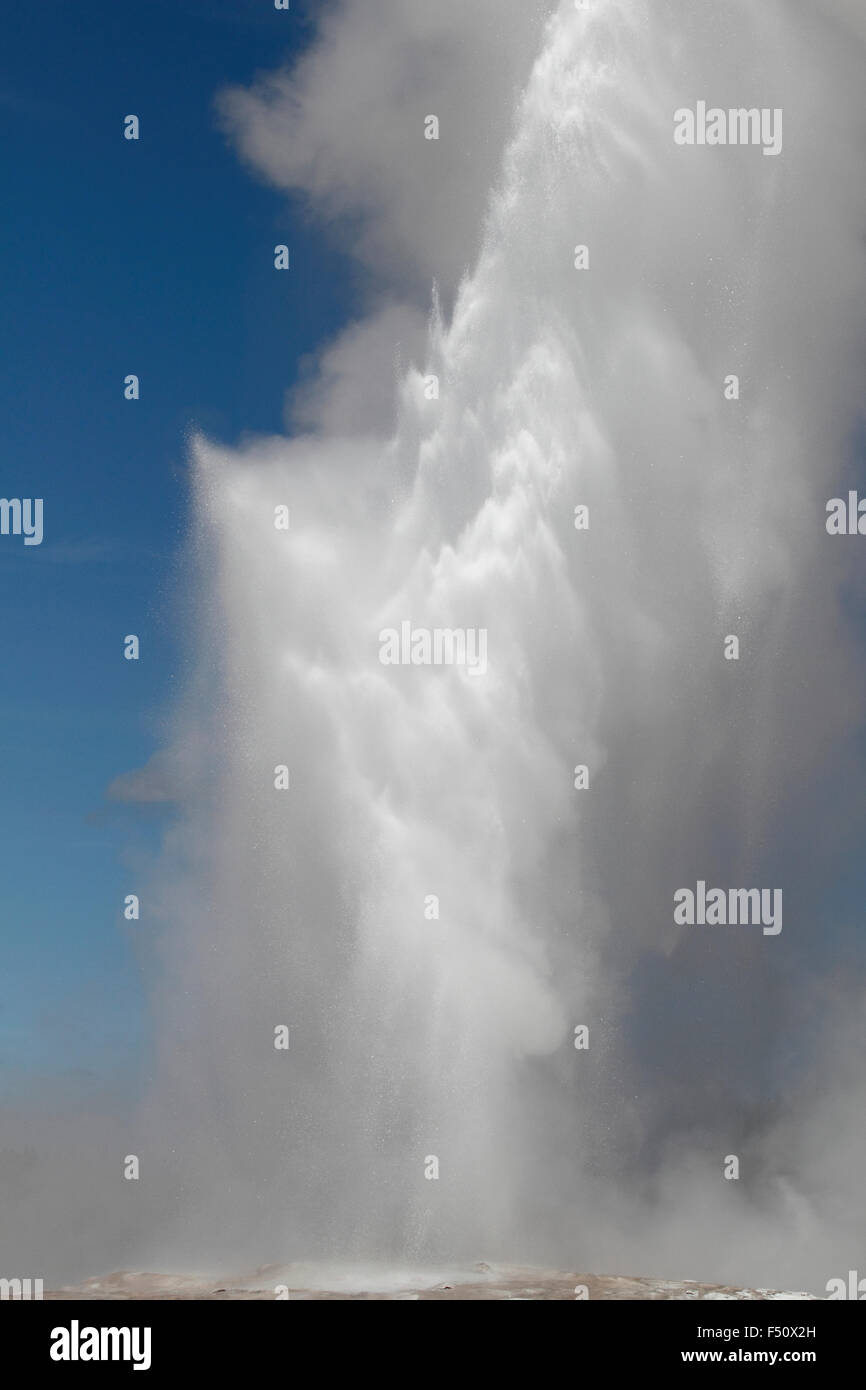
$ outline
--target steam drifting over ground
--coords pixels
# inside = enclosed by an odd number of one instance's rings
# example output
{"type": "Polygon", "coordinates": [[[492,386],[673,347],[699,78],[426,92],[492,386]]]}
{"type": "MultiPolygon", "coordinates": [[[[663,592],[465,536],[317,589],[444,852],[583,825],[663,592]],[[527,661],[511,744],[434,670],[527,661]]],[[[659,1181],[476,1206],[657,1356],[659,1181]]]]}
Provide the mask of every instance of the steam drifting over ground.
{"type": "MultiPolygon", "coordinates": [[[[198,654],[171,750],[148,771],[183,808],[152,887],[162,917],[153,969],[158,1068],[134,1131],[111,1136],[149,1171],[134,1207],[124,1191],[82,1248],[25,1213],[12,1244],[73,1278],[120,1266],[190,1271],[319,1258],[441,1264],[493,1260],[817,1291],[863,1259],[864,936],[835,887],[862,828],[862,656],[849,600],[859,543],[826,535],[825,501],[852,486],[864,357],[864,24],[854,4],[599,0],[587,10],[531,3],[363,5],[336,6],[301,69],[222,96],[220,117],[245,158],[274,184],[304,194],[360,257],[366,316],[324,353],[320,375],[290,406],[301,433],[231,448],[194,440],[196,598],[189,627],[198,654]],[[673,113],[700,101],[784,110],[784,149],[676,146],[673,113]],[[675,926],[673,893],[696,882],[783,888],[785,928],[675,926]],[[407,621],[417,628],[487,631],[487,671],[380,663],[380,632],[407,621]],[[440,141],[422,136],[428,112],[440,117],[440,141]],[[727,635],[740,637],[740,661],[723,659],[727,635]],[[725,1156],[739,1156],[740,1180],[724,1180],[725,1156]],[[290,790],[274,790],[275,766],[289,767],[290,790]],[[740,376],[740,400],[724,399],[727,375],[740,376]],[[288,1052],[272,1045],[279,1024],[291,1029],[288,1052]]],[[[58,1183],[86,1192],[91,1181],[71,1159],[58,1183]]]]}

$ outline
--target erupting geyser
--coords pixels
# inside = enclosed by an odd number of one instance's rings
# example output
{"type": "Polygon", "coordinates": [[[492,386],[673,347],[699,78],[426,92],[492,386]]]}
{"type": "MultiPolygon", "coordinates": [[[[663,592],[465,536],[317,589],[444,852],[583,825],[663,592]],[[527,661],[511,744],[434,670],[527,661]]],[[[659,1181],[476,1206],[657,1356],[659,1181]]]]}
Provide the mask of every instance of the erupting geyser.
{"type": "MultiPolygon", "coordinates": [[[[195,440],[198,669],[178,718],[176,756],[184,813],[161,866],[164,978],[155,1003],[163,1063],[147,1112],[167,1197],[147,1242],[150,1262],[327,1258],[426,1261],[499,1259],[795,1286],[842,1248],[849,1221],[822,1209],[823,1194],[853,1186],[864,1142],[850,1131],[839,1141],[849,1156],[826,1181],[796,1102],[771,1132],[752,1123],[762,1100],[775,1095],[794,1019],[776,994],[805,969],[796,903],[803,838],[792,812],[854,720],[853,662],[826,561],[825,502],[845,466],[862,350],[865,186],[828,165],[828,141],[853,172],[863,167],[842,97],[864,106],[844,50],[863,34],[786,3],[707,5],[601,0],[584,11],[564,2],[550,13],[489,201],[481,248],[452,301],[434,302],[425,352],[401,372],[393,433],[317,431],[230,448],[195,440]],[[674,889],[698,882],[783,885],[786,929],[779,936],[674,923],[674,889]],[[702,98],[723,109],[784,110],[785,147],[769,160],[754,143],[712,148],[678,142],[673,114],[702,98]],[[757,1188],[723,1181],[722,1159],[734,1143],[749,1151],[757,1188]],[[740,660],[724,660],[728,635],[739,637],[740,660]]],[[[364,333],[352,348],[351,370],[364,382],[364,333]]]]}

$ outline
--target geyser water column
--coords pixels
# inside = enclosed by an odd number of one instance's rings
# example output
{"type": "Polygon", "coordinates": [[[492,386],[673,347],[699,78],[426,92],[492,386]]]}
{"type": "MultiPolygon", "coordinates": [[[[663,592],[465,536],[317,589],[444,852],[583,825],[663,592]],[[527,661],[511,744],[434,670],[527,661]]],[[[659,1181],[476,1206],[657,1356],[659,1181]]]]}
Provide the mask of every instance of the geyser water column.
{"type": "MultiPolygon", "coordinates": [[[[446,322],[432,314],[427,357],[399,381],[399,424],[390,442],[310,436],[262,441],[237,450],[195,441],[201,666],[180,720],[189,813],[175,840],[163,905],[171,979],[158,1001],[174,1169],[184,1174],[178,1230],[199,1248],[282,1259],[325,1254],[426,1258],[558,1255],[568,1261],[588,1223],[586,1171],[617,1164],[622,962],[638,945],[673,946],[672,873],[694,861],[724,811],[729,863],[745,852],[785,774],[786,712],[779,713],[771,754],[758,724],[737,722],[742,710],[766,707],[793,651],[790,605],[810,577],[820,536],[813,500],[836,464],[853,397],[849,372],[816,381],[810,360],[843,360],[855,329],[834,275],[815,285],[789,218],[805,187],[822,189],[821,151],[807,124],[823,79],[808,80],[809,23],[794,31],[783,70],[772,62],[785,6],[736,3],[723,8],[602,0],[585,10],[563,3],[550,20],[490,202],[482,248],[446,322]],[[687,149],[675,144],[673,113],[696,96],[785,109],[787,145],[773,160],[756,147],[687,149]],[[486,633],[487,667],[382,663],[382,632],[486,633]],[[728,633],[739,632],[753,659],[731,672],[721,654],[728,633]],[[727,374],[742,378],[741,399],[725,400],[727,374]],[[711,776],[721,757],[727,770],[719,803],[711,776]],[[574,1049],[576,1026],[590,1028],[589,1054],[574,1049]],[[592,1065],[593,1045],[606,1057],[608,1087],[592,1065]],[[289,1027],[289,1050],[273,1046],[277,1026],[289,1027]],[[588,768],[589,789],[575,788],[577,765],[588,768]],[[808,325],[809,361],[796,349],[808,325]]],[[[855,253],[838,189],[824,182],[824,245],[846,260],[855,253]]]]}

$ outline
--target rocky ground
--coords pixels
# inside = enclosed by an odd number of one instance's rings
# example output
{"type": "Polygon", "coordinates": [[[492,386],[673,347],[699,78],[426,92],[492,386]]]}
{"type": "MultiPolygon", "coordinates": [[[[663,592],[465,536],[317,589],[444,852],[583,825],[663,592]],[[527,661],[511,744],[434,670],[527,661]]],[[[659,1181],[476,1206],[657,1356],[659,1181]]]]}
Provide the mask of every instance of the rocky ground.
{"type": "Polygon", "coordinates": [[[266,1266],[246,1275],[220,1281],[192,1276],[145,1273],[115,1273],[74,1286],[45,1292],[46,1300],[271,1300],[288,1295],[291,1300],[384,1300],[388,1301],[455,1300],[574,1300],[577,1296],[593,1300],[807,1300],[815,1297],[810,1294],[635,1277],[609,1276],[505,1266],[492,1267],[482,1263],[471,1268],[452,1271],[329,1271],[299,1266],[266,1266]]]}

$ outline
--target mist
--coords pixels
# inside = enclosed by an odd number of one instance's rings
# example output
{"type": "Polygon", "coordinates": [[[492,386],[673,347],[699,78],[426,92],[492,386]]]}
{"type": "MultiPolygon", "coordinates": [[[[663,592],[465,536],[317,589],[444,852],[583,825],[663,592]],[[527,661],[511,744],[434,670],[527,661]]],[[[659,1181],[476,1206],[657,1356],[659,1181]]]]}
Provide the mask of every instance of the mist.
{"type": "Polygon", "coordinates": [[[16,1147],[33,1146],[6,1238],[17,1262],[67,1280],[118,1268],[217,1271],[308,1259],[398,1266],[486,1260],[812,1290],[863,1262],[865,939],[850,885],[863,828],[863,609],[855,595],[859,539],[828,536],[825,503],[857,486],[866,321],[864,19],[854,4],[596,0],[592,5],[394,3],[384,53],[365,62],[381,29],[359,2],[333,6],[302,63],[217,96],[217,119],[254,173],[297,199],[358,265],[358,315],[287,403],[285,436],[227,444],[197,434],[189,446],[194,523],[183,552],[178,600],[189,663],[166,748],[125,790],[177,805],[159,863],[141,889],[158,923],[140,952],[151,1003],[153,1060],[133,1110],[15,1120],[16,1147]],[[676,145],[673,113],[701,102],[784,112],[782,150],[676,145]],[[783,892],[783,929],[675,923],[674,893],[697,884],[783,892]],[[487,667],[382,664],[381,633],[414,629],[486,632],[487,667]],[[137,1153],[146,1181],[105,1201],[86,1136],[97,1132],[106,1167],[137,1153]],[[427,114],[439,115],[439,141],[424,141],[427,114]]]}

